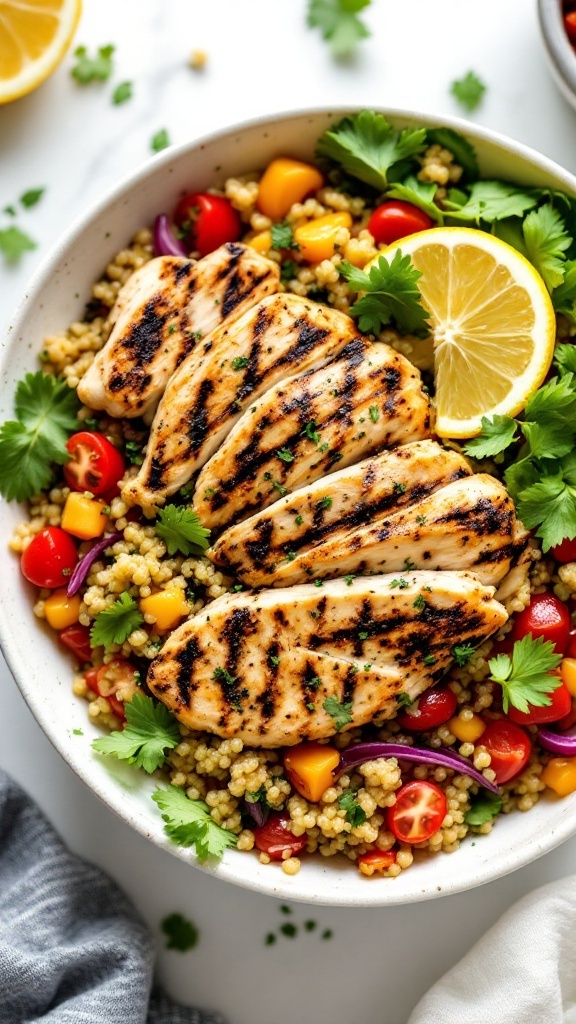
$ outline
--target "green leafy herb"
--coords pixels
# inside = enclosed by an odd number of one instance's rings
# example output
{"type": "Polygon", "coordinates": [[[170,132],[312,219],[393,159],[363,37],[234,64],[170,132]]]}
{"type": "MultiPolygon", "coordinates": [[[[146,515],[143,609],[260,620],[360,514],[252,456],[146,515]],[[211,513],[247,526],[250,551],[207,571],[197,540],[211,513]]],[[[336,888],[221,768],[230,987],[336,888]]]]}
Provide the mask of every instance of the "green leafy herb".
{"type": "Polygon", "coordinates": [[[570,373],[576,374],[576,345],[568,343],[556,345],[554,352],[554,363],[559,372],[560,376],[570,373]]]}
{"type": "Polygon", "coordinates": [[[148,773],[152,773],[162,765],[166,758],[166,751],[177,746],[181,738],[177,723],[173,716],[162,703],[158,703],[141,693],[136,693],[130,702],[125,703],[126,727],[122,730],[114,731],[109,735],[95,740],[92,744],[92,748],[100,753],[114,756],[142,768],[148,773]]]}
{"type": "Polygon", "coordinates": [[[73,729],[73,735],[77,735],[82,736],[84,735],[83,731],[84,730],[76,728],[78,729],[73,729]]]}
{"type": "Polygon", "coordinates": [[[187,952],[192,949],[198,944],[199,938],[199,931],[195,924],[178,913],[173,913],[165,918],[161,923],[162,930],[167,937],[166,948],[176,950],[180,952],[187,952]]]}
{"type": "Polygon", "coordinates": [[[190,800],[180,788],[172,787],[168,789],[160,788],[155,791],[152,798],[162,812],[166,833],[173,841],[182,846],[193,846],[200,861],[205,861],[209,856],[220,858],[226,849],[236,847],[238,838],[231,832],[218,825],[212,818],[207,804],[199,800],[190,800]]]}
{"type": "MultiPolygon", "coordinates": [[[[576,260],[567,260],[564,264],[563,268],[564,272],[562,283],[552,291],[552,301],[556,311],[566,316],[572,323],[576,323],[576,260]]],[[[564,347],[565,346],[557,346],[557,350],[564,347]]]]}
{"type": "Polygon", "coordinates": [[[171,556],[178,552],[186,555],[203,553],[209,545],[210,530],[202,526],[199,517],[193,510],[170,504],[159,510],[157,521],[155,525],[156,533],[165,541],[168,553],[171,556]]]}
{"type": "Polygon", "coordinates": [[[347,574],[344,578],[345,581],[347,586],[350,586],[353,582],[356,577],[355,575],[351,574],[347,574]]]}
{"type": "Polygon", "coordinates": [[[318,158],[330,160],[341,167],[347,174],[364,182],[380,192],[385,191],[390,183],[404,177],[406,171],[426,145],[426,129],[407,128],[397,132],[383,115],[369,110],[364,110],[357,114],[346,117],[323,134],[318,143],[317,152],[318,158]]]}
{"type": "Polygon", "coordinates": [[[317,502],[317,508],[321,510],[326,510],[330,509],[333,503],[333,499],[329,496],[325,496],[317,502]]]}
{"type": "Polygon", "coordinates": [[[345,57],[352,53],[356,47],[357,43],[368,37],[370,32],[358,16],[360,12],[370,5],[371,0],[308,0],[308,9],[307,22],[309,27],[320,29],[323,37],[329,44],[335,57],[345,57]]]}
{"type": "Polygon", "coordinates": [[[79,84],[87,84],[93,81],[106,81],[112,73],[113,67],[112,56],[115,50],[114,46],[110,44],[97,49],[96,57],[90,57],[86,46],[78,46],[74,52],[77,62],[70,72],[79,84]]]}
{"type": "Polygon", "coordinates": [[[470,181],[478,178],[479,168],[475,149],[461,133],[445,127],[428,129],[426,141],[428,145],[438,145],[448,150],[453,154],[457,164],[463,168],[464,173],[463,178],[470,181]]]}
{"type": "Polygon", "coordinates": [[[290,922],[284,922],[279,928],[280,933],[286,937],[292,939],[296,937],[298,930],[298,926],[290,922]]]}
{"type": "Polygon", "coordinates": [[[13,217],[17,216],[15,207],[12,205],[7,205],[7,206],[3,208],[2,212],[7,215],[13,217]]]}
{"type": "Polygon", "coordinates": [[[390,587],[393,589],[397,588],[402,589],[406,589],[409,585],[408,581],[402,577],[394,579],[390,582],[390,587]]]}
{"type": "Polygon", "coordinates": [[[24,208],[28,209],[36,205],[42,197],[46,189],[44,187],[28,190],[20,196],[19,201],[24,208]]]}
{"type": "Polygon", "coordinates": [[[431,654],[429,654],[424,657],[424,663],[426,666],[430,666],[434,664],[435,664],[436,660],[435,656],[431,654]]]}
{"type": "Polygon", "coordinates": [[[563,656],[556,653],[553,641],[544,641],[543,637],[533,638],[530,633],[520,640],[515,642],[512,655],[500,654],[489,660],[491,679],[501,685],[503,709],[506,714],[511,705],[522,712],[528,712],[529,705],[539,707],[547,706],[552,703],[549,694],[561,685],[561,678],[550,674],[559,666],[563,656]]]}
{"type": "Polygon", "coordinates": [[[454,80],[451,84],[450,91],[456,99],[467,111],[472,112],[478,107],[486,90],[486,86],[483,83],[473,71],[469,71],[461,80],[454,80]]]}
{"type": "Polygon", "coordinates": [[[477,459],[487,458],[498,454],[510,446],[516,438],[518,426],[515,420],[506,415],[496,415],[492,417],[481,417],[482,433],[477,437],[468,442],[464,447],[465,453],[477,459]]]}
{"type": "Polygon", "coordinates": [[[281,482],[272,479],[272,485],[273,489],[277,491],[281,496],[285,496],[288,492],[288,488],[280,483],[281,482]]]}
{"type": "Polygon", "coordinates": [[[396,698],[397,702],[400,707],[405,707],[409,706],[414,702],[408,693],[404,691],[400,691],[400,692],[396,694],[396,698]]]}
{"type": "Polygon", "coordinates": [[[144,618],[135,601],[127,592],[123,592],[113,604],[98,614],[95,619],[90,631],[90,642],[92,647],[104,646],[108,648],[115,644],[122,644],[134,630],[144,622],[144,618]]]}
{"type": "Polygon", "coordinates": [[[297,277],[299,266],[295,261],[289,259],[282,262],[280,270],[280,276],[281,282],[285,284],[289,281],[297,277]]]}
{"type": "Polygon", "coordinates": [[[271,238],[272,248],[278,250],[299,248],[294,241],[292,227],[285,221],[281,223],[273,224],[271,228],[271,238]]]}
{"type": "Polygon", "coordinates": [[[523,223],[522,228],[527,257],[543,278],[550,292],[563,283],[565,255],[573,240],[567,232],[564,221],[553,205],[549,203],[529,212],[523,223]]]}
{"type": "Polygon", "coordinates": [[[317,429],[315,422],[311,419],[306,425],[303,432],[305,435],[317,445],[320,443],[321,437],[317,429]]]}
{"type": "Polygon", "coordinates": [[[294,520],[295,524],[297,527],[301,526],[303,522],[303,518],[301,515],[297,515],[294,520]]]}
{"type": "Polygon", "coordinates": [[[125,452],[127,457],[131,464],[138,465],[142,465],[143,462],[142,445],[135,441],[130,440],[125,443],[125,452]]]}
{"type": "Polygon", "coordinates": [[[130,81],[125,81],[118,84],[115,89],[112,95],[112,103],[115,105],[120,105],[131,99],[133,95],[133,83],[130,81]]]}
{"type": "Polygon", "coordinates": [[[237,677],[232,676],[226,669],[221,667],[217,667],[213,673],[213,679],[226,685],[233,686],[236,682],[237,677]]]}
{"type": "Polygon", "coordinates": [[[53,479],[53,463],[63,464],[70,458],[65,446],[69,434],[78,429],[77,411],[79,406],[76,394],[64,380],[39,372],[27,374],[17,385],[14,404],[17,420],[4,422],[0,427],[0,493],[8,500],[26,501],[47,487],[53,479]]]}
{"type": "Polygon", "coordinates": [[[413,607],[417,610],[423,610],[426,606],[426,602],[422,594],[421,594],[416,597],[413,603],[413,607]]]}
{"type": "Polygon", "coordinates": [[[576,487],[569,485],[561,474],[547,476],[520,491],[517,497],[517,509],[520,519],[529,530],[538,527],[536,534],[542,541],[542,547],[545,552],[564,539],[572,539],[576,534],[576,487]]]}
{"type": "Polygon", "coordinates": [[[294,460],[294,455],[286,448],[281,448],[276,451],[276,454],[279,459],[285,463],[292,463],[294,460]]]}
{"type": "Polygon", "coordinates": [[[426,515],[422,515],[420,514],[416,516],[417,525],[422,526],[426,524],[427,519],[426,515]]]}
{"type": "Polygon", "coordinates": [[[249,364],[249,358],[245,356],[234,357],[231,361],[232,370],[237,371],[245,369],[249,364]]]}
{"type": "Polygon", "coordinates": [[[472,799],[471,806],[464,816],[464,821],[468,824],[474,826],[480,826],[495,818],[502,808],[503,799],[500,795],[488,792],[484,790],[472,799]]]}
{"type": "Polygon", "coordinates": [[[346,790],[338,799],[338,806],[346,811],[346,821],[354,828],[361,826],[366,820],[367,816],[365,812],[354,796],[352,790],[346,790]]]}
{"type": "Polygon", "coordinates": [[[399,332],[421,335],[427,334],[429,329],[429,315],[422,304],[420,292],[417,283],[422,274],[411,264],[410,255],[404,256],[399,248],[390,263],[383,254],[366,272],[355,267],[344,259],[338,267],[352,291],[361,291],[366,293],[351,306],[349,312],[357,320],[361,331],[378,335],[384,326],[393,321],[399,332]]]}
{"type": "Polygon", "coordinates": [[[371,422],[374,423],[378,422],[380,415],[380,411],[377,405],[372,405],[369,409],[369,414],[371,422]]]}
{"type": "Polygon", "coordinates": [[[449,214],[450,218],[476,224],[481,220],[491,222],[513,217],[520,217],[538,204],[538,196],[532,191],[524,190],[508,183],[496,180],[483,180],[472,183],[468,194],[451,190],[444,205],[449,214]]]}
{"type": "Polygon", "coordinates": [[[408,202],[424,211],[434,220],[440,224],[444,222],[443,212],[434,201],[435,196],[439,186],[434,183],[424,183],[414,176],[410,176],[401,183],[395,183],[386,194],[386,199],[397,199],[408,202]]]}
{"type": "Polygon", "coordinates": [[[16,262],[22,256],[24,252],[32,250],[36,248],[37,244],[31,237],[14,225],[0,231],[0,250],[9,262],[16,262]]]}
{"type": "Polygon", "coordinates": [[[474,646],[467,644],[453,646],[452,655],[458,666],[463,667],[467,665],[474,653],[474,646]]]}
{"type": "Polygon", "coordinates": [[[333,718],[337,732],[352,721],[352,717],[350,713],[352,709],[352,703],[340,703],[333,695],[326,698],[323,704],[324,710],[333,718]]]}
{"type": "Polygon", "coordinates": [[[157,153],[170,146],[170,141],[168,133],[166,129],[161,129],[151,138],[150,147],[153,153],[157,153]]]}

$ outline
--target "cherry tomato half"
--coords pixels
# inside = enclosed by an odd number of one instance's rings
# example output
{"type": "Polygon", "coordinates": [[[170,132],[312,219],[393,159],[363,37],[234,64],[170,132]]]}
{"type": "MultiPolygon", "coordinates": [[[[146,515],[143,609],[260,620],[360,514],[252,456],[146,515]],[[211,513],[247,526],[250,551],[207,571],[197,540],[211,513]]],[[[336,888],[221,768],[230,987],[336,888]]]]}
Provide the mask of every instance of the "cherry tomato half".
{"type": "Polygon", "coordinates": [[[193,193],[181,198],[174,211],[174,221],[184,232],[191,248],[198,251],[201,256],[205,256],[227,242],[237,241],[241,237],[242,227],[238,213],[227,198],[201,193],[193,193]]]}
{"type": "Polygon", "coordinates": [[[136,677],[136,670],[132,664],[123,658],[117,658],[108,663],[101,666],[97,669],[89,669],[83,674],[88,687],[100,696],[106,698],[110,704],[112,710],[117,717],[124,721],[126,716],[123,702],[118,699],[115,695],[119,689],[135,683],[136,677]]]}
{"type": "Polygon", "coordinates": [[[529,710],[525,713],[516,708],[511,706],[507,713],[507,717],[514,722],[524,726],[557,722],[569,714],[572,708],[572,697],[566,686],[562,684],[553,691],[548,694],[551,699],[551,704],[542,707],[529,705],[529,710]]]}
{"type": "Polygon", "coordinates": [[[377,244],[389,244],[408,235],[429,229],[433,226],[433,221],[424,211],[413,205],[401,200],[390,200],[385,202],[376,209],[371,216],[368,225],[368,229],[374,238],[377,244]]]}
{"type": "Polygon", "coordinates": [[[357,860],[357,864],[360,870],[364,874],[369,875],[387,870],[396,860],[396,853],[394,850],[382,851],[378,849],[374,849],[358,856],[357,860]]]}
{"type": "Polygon", "coordinates": [[[576,658],[576,629],[572,629],[569,634],[567,647],[565,653],[566,657],[571,658],[576,658]]]}
{"type": "Polygon", "coordinates": [[[482,736],[482,743],[486,748],[491,757],[490,767],[495,773],[496,783],[500,785],[510,780],[520,773],[529,761],[532,747],[531,741],[527,733],[516,724],[506,719],[502,719],[491,722],[482,736]]]}
{"type": "Polygon", "coordinates": [[[570,41],[574,45],[576,45],[576,11],[572,11],[564,15],[564,24],[566,32],[570,41]]]}
{"type": "Polygon", "coordinates": [[[269,817],[265,825],[253,829],[256,847],[270,856],[271,860],[282,860],[284,851],[289,851],[291,856],[301,852],[307,845],[307,836],[295,837],[289,828],[289,817],[283,812],[273,812],[269,817]]]}
{"type": "Polygon", "coordinates": [[[69,487],[76,491],[90,491],[94,496],[101,497],[109,494],[124,474],[125,464],[122,454],[104,435],[95,432],[81,431],[71,436],[65,445],[72,458],[64,465],[64,474],[69,487]]]}
{"type": "Polygon", "coordinates": [[[512,639],[516,641],[521,639],[529,633],[535,638],[543,637],[545,641],[552,641],[555,645],[557,651],[563,654],[567,647],[571,624],[571,619],[567,606],[552,593],[539,593],[532,596],[529,606],[517,615],[511,634],[512,639]]]}
{"type": "Polygon", "coordinates": [[[387,827],[398,840],[409,843],[417,843],[429,839],[441,826],[447,811],[446,797],[443,791],[435,784],[426,780],[414,780],[401,787],[396,793],[396,803],[387,809],[387,827]]]}
{"type": "Polygon", "coordinates": [[[81,663],[90,662],[92,655],[92,648],[90,642],[90,633],[88,628],[78,623],[67,627],[59,632],[59,640],[63,644],[76,656],[81,663]]]}
{"type": "Polygon", "coordinates": [[[565,539],[559,544],[551,548],[551,555],[558,563],[565,564],[571,562],[576,561],[576,538],[572,539],[565,539]]]}
{"type": "Polygon", "coordinates": [[[411,731],[423,731],[435,728],[449,720],[456,710],[457,700],[455,695],[447,684],[428,690],[418,698],[417,711],[414,715],[405,709],[398,714],[396,719],[402,728],[411,731]]]}
{"type": "Polygon", "coordinates": [[[21,570],[26,579],[37,586],[50,589],[66,586],[69,577],[77,561],[77,551],[73,540],[70,535],[58,527],[47,527],[37,533],[23,553],[21,559],[21,570]]]}

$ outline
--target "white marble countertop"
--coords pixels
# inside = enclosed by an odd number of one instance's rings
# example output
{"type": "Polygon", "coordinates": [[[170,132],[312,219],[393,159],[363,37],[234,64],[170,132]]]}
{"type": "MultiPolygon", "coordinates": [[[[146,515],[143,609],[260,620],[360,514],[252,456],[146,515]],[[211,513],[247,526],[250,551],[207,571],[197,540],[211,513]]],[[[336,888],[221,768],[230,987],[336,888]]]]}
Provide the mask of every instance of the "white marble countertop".
{"type": "MultiPolygon", "coordinates": [[[[4,330],[33,268],[69,221],[125,174],[149,157],[149,140],[158,129],[166,127],[173,142],[181,142],[246,117],[304,106],[328,104],[386,105],[447,114],[460,113],[448,91],[449,82],[473,67],[489,87],[475,120],[521,140],[576,172],[576,116],[557,92],[547,71],[538,31],[535,0],[434,0],[375,0],[364,16],[373,33],[350,65],[336,65],[318,34],[305,28],[305,0],[110,0],[86,0],[75,43],[116,46],[114,82],[134,80],[134,99],[119,107],[110,104],[111,83],[80,88],[70,78],[71,57],[39,91],[0,110],[0,210],[28,188],[47,186],[42,202],[18,219],[39,245],[10,269],[0,258],[0,330],[4,330]],[[185,63],[193,48],[206,49],[209,59],[203,72],[192,72],[185,63]]],[[[295,924],[311,916],[334,937],[323,942],[316,931],[264,946],[265,934],[278,928],[282,917],[278,901],[221,883],[156,850],[97,801],[53,750],[29,712],[4,665],[0,691],[0,764],[30,791],[73,849],[106,869],[130,895],[159,939],[159,974],[171,993],[182,1001],[220,1009],[232,1024],[292,1024],[294,1019],[334,1024],[403,1024],[422,993],[523,893],[573,870],[576,838],[523,870],[477,890],[423,904],[375,910],[292,907],[295,924]],[[158,922],[176,909],[193,919],[202,931],[200,945],[186,955],[163,950],[158,922]]]]}

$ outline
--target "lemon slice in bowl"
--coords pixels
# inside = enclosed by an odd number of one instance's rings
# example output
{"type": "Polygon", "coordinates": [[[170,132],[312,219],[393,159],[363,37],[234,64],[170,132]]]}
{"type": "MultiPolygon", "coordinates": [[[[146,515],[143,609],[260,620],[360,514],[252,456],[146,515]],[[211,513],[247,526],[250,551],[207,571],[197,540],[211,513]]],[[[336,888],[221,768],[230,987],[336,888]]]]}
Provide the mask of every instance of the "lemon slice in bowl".
{"type": "Polygon", "coordinates": [[[434,370],[436,390],[436,432],[442,437],[463,438],[471,437],[481,432],[481,417],[499,414],[517,415],[525,405],[528,398],[542,383],[551,363],[555,339],[555,314],[543,279],[526,259],[508,244],[485,232],[473,228],[439,227],[410,235],[389,246],[382,253],[390,263],[397,249],[410,256],[413,264],[422,274],[418,283],[424,305],[429,312],[434,348],[434,370]]]}
{"type": "Polygon", "coordinates": [[[70,45],[81,11],[81,0],[0,0],[0,104],[19,98],[36,88],[56,69],[70,45]]]}

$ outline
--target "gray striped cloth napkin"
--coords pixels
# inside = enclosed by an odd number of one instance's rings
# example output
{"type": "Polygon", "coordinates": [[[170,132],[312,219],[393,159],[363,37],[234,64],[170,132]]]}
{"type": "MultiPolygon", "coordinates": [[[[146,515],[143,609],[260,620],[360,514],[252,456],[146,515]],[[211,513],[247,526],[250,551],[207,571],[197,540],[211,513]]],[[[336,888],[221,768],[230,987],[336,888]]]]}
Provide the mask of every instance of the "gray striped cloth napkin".
{"type": "Polygon", "coordinates": [[[124,894],[99,869],[78,859],[68,851],[36,806],[5,773],[0,770],[0,1024],[166,1024],[224,1024],[221,1016],[179,1006],[153,986],[154,951],[151,937],[124,894]]]}

